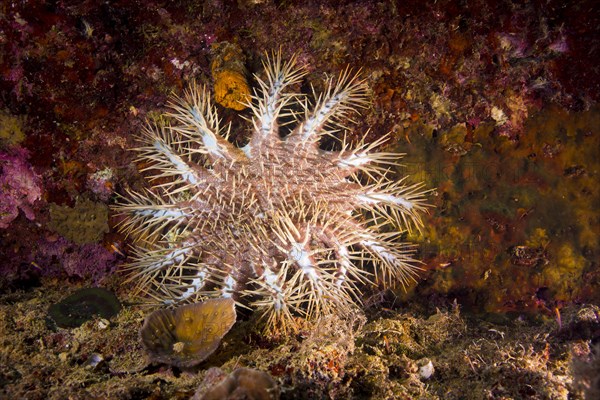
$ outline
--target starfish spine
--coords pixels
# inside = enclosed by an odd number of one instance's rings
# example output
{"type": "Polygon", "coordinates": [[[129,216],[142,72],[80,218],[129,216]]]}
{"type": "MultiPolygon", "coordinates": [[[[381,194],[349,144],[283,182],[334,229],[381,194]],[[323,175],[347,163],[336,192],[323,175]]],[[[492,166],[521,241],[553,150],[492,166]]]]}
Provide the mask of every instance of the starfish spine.
{"type": "Polygon", "coordinates": [[[266,58],[264,78],[256,77],[258,84],[250,102],[252,135],[247,145],[240,149],[227,140],[231,127],[223,128],[206,88],[192,84],[182,97],[176,97],[169,103],[168,124],[148,125],[141,133],[137,159],[153,187],[140,192],[128,191],[114,208],[125,217],[120,229],[135,240],[132,261],[123,268],[136,287],[136,293],[165,305],[196,301],[208,297],[233,297],[238,305],[260,310],[268,328],[290,329],[298,317],[315,318],[328,313],[345,313],[360,302],[360,286],[377,282],[406,285],[415,279],[419,264],[413,259],[414,247],[401,241],[403,232],[424,227],[421,215],[428,207],[425,198],[427,193],[422,184],[409,184],[406,179],[390,180],[390,171],[398,166],[401,154],[376,151],[388,139],[387,135],[371,143],[362,142],[352,147],[344,134],[339,151],[325,151],[318,146],[323,136],[335,136],[352,123],[351,116],[368,104],[367,83],[347,68],[336,79],[330,78],[324,92],[317,96],[313,106],[304,95],[288,91],[301,82],[307,73],[293,57],[285,63],[279,52],[266,58]],[[281,119],[291,120],[295,125],[285,137],[280,137],[281,119]]]}

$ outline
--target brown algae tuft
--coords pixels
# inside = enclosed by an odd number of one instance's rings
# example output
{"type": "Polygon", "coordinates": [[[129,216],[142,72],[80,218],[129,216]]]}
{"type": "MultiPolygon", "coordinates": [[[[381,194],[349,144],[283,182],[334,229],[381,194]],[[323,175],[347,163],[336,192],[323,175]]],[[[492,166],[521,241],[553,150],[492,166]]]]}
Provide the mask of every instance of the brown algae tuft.
{"type": "Polygon", "coordinates": [[[224,335],[228,332],[236,321],[235,302],[230,298],[209,299],[201,303],[190,304],[171,310],[157,310],[147,317],[140,331],[140,336],[145,349],[150,357],[151,361],[169,364],[179,367],[192,367],[203,361],[215,351],[224,335]]]}
{"type": "Polygon", "coordinates": [[[117,297],[111,292],[105,289],[99,288],[85,288],[75,292],[58,303],[54,304],[49,307],[48,314],[50,318],[58,327],[65,328],[73,328],[78,327],[87,321],[97,316],[108,319],[118,314],[121,308],[121,305],[117,297]]]}

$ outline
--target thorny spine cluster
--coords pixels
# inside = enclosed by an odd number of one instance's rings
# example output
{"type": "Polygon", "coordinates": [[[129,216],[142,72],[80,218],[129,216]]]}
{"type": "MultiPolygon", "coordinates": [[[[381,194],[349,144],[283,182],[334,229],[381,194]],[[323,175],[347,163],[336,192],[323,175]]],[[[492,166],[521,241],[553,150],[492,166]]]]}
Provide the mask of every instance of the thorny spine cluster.
{"type": "Polygon", "coordinates": [[[343,314],[361,301],[359,286],[367,283],[406,284],[415,277],[418,263],[412,258],[414,247],[400,240],[404,231],[422,227],[420,215],[427,207],[422,184],[406,184],[406,178],[394,181],[388,177],[390,169],[397,165],[402,154],[375,151],[387,138],[369,144],[362,142],[352,150],[344,137],[340,151],[326,151],[319,148],[320,139],[346,128],[352,113],[367,104],[367,85],[347,69],[336,79],[328,79],[326,91],[317,97],[314,106],[299,93],[286,93],[285,89],[299,83],[306,73],[293,58],[285,64],[277,53],[265,62],[266,80],[256,77],[259,87],[250,100],[253,132],[248,144],[240,149],[228,141],[229,129],[223,129],[206,89],[191,85],[183,98],[175,97],[167,114],[172,124],[147,126],[140,138],[143,146],[136,149],[153,188],[142,192],[130,191],[114,208],[125,217],[120,229],[136,239],[133,260],[123,268],[135,283],[136,293],[164,305],[198,301],[208,297],[233,297],[239,305],[255,308],[265,315],[267,328],[285,329],[294,326],[295,315],[310,318],[333,312],[343,314]],[[295,125],[287,136],[281,138],[279,122],[291,119],[295,125]]]}

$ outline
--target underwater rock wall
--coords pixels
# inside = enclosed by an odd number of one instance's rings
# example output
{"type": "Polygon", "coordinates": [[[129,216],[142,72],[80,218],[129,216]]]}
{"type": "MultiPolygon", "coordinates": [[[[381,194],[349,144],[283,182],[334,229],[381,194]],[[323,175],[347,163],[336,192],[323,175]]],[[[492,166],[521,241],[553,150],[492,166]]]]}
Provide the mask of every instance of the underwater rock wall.
{"type": "MultiPolygon", "coordinates": [[[[599,148],[600,48],[600,5],[589,0],[575,2],[457,1],[326,1],[322,2],[278,1],[135,2],[4,2],[0,7],[0,263],[1,314],[0,393],[32,393],[31,398],[64,398],[61,389],[86,396],[111,390],[117,399],[140,394],[164,399],[183,387],[189,397],[202,379],[143,365],[137,333],[144,316],[127,305],[116,320],[115,336],[108,336],[94,321],[72,331],[50,332],[43,321],[48,306],[83,285],[105,285],[125,299],[131,290],[114,271],[127,258],[129,239],[115,231],[116,217],[102,215],[83,242],[70,231],[79,216],[64,212],[65,220],[54,230],[50,203],[58,210],[79,210],[76,199],[86,199],[104,209],[125,189],[142,190],[144,180],[131,149],[139,144],[135,136],[149,119],[158,123],[171,93],[180,93],[193,80],[228,90],[227,82],[235,82],[234,96],[253,92],[265,50],[297,55],[298,64],[309,69],[299,88],[304,94],[323,92],[325,79],[349,67],[360,69],[371,91],[370,106],[364,110],[349,141],[357,141],[364,133],[370,143],[390,132],[392,142],[380,150],[406,152],[397,176],[409,175],[437,191],[423,230],[405,237],[420,244],[418,257],[424,261],[419,283],[405,292],[364,291],[363,306],[371,321],[360,335],[365,350],[350,358],[333,348],[307,351],[306,363],[292,357],[298,348],[290,345],[286,354],[261,338],[251,335],[254,348],[239,348],[246,367],[264,366],[279,383],[307,391],[331,397],[358,396],[377,398],[404,393],[432,398],[449,392],[458,399],[466,381],[470,392],[490,396],[560,398],[584,396],[569,366],[571,360],[596,361],[590,341],[598,339],[596,304],[600,303],[600,234],[599,148]],[[441,338],[422,351],[421,320],[409,336],[398,311],[406,308],[432,316],[454,302],[466,313],[473,311],[511,328],[480,323],[467,333],[457,328],[451,342],[441,338]],[[226,81],[214,64],[216,43],[231,43],[243,53],[236,56],[235,80],[226,81]],[[418,372],[428,358],[434,365],[433,381],[422,381],[418,372]],[[96,353],[106,356],[95,368],[85,369],[84,363],[96,364],[96,353]],[[122,386],[116,383],[124,373],[132,379],[122,386]],[[531,328],[528,317],[543,325],[531,328]],[[584,324],[583,337],[573,334],[584,324]],[[532,389],[518,383],[535,382],[532,389]]],[[[242,147],[248,139],[247,110],[234,110],[226,100],[219,109],[223,124],[232,123],[231,142],[242,147]]],[[[323,140],[323,148],[336,149],[336,140],[323,140]]],[[[592,380],[582,377],[582,388],[592,380]]]]}

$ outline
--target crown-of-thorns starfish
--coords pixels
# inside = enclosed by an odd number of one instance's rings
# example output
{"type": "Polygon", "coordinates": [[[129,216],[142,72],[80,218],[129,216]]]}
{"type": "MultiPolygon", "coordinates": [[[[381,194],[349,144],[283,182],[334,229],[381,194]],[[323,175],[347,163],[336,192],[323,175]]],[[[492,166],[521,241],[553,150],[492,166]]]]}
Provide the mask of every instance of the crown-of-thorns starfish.
{"type": "Polygon", "coordinates": [[[352,149],[344,137],[340,151],[325,151],[318,146],[323,135],[333,135],[350,124],[350,114],[367,104],[367,83],[347,69],[336,79],[328,80],[326,89],[312,105],[303,95],[284,91],[302,80],[307,71],[298,67],[294,58],[284,64],[279,53],[265,62],[266,80],[256,77],[259,86],[250,100],[252,135],[247,145],[239,148],[228,141],[229,128],[223,129],[207,90],[192,84],[183,98],[175,97],[167,114],[170,124],[147,126],[140,138],[144,145],[136,150],[153,187],[143,192],[129,191],[114,208],[125,217],[120,229],[137,240],[132,261],[124,267],[137,292],[163,305],[197,301],[209,297],[233,297],[238,304],[257,309],[265,315],[267,328],[293,326],[295,316],[311,318],[334,312],[342,314],[361,301],[359,286],[369,283],[406,284],[415,277],[418,266],[413,257],[414,247],[400,241],[403,232],[423,226],[420,214],[427,206],[422,184],[407,184],[406,179],[390,180],[388,171],[398,164],[401,154],[375,151],[386,139],[360,144],[352,149]],[[284,119],[295,124],[287,136],[281,137],[278,123],[284,119]]]}

